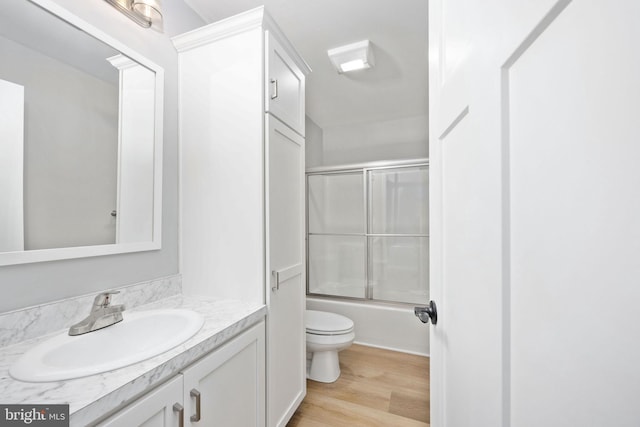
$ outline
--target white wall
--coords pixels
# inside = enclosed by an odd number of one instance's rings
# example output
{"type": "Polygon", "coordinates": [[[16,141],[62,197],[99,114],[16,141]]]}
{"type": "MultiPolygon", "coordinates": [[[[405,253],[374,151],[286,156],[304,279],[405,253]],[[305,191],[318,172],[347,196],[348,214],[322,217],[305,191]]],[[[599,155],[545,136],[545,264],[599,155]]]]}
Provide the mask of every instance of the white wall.
{"type": "Polygon", "coordinates": [[[127,254],[0,267],[0,280],[3,296],[0,300],[0,313],[11,310],[68,297],[97,292],[106,289],[178,273],[177,115],[177,54],[169,38],[204,24],[181,0],[164,1],[164,33],[142,28],[103,1],[69,0],[54,0],[59,4],[101,30],[125,44],[165,69],[163,196],[162,250],[127,254]]]}
{"type": "Polygon", "coordinates": [[[309,116],[305,116],[305,160],[307,168],[319,166],[323,164],[323,129],[313,121],[309,116]]]}
{"type": "Polygon", "coordinates": [[[320,133],[315,131],[312,138],[306,142],[309,153],[307,157],[307,167],[336,165],[377,161],[422,158],[428,157],[428,116],[413,116],[409,117],[380,120],[369,122],[325,127],[321,128],[321,138],[315,137],[320,133]]]}

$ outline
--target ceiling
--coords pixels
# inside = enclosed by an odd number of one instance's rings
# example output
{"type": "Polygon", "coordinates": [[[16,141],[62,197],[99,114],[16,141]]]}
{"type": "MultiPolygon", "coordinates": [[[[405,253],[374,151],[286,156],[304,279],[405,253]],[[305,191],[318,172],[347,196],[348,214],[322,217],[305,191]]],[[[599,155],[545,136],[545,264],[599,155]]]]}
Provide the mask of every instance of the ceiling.
{"type": "Polygon", "coordinates": [[[307,115],[322,128],[326,127],[415,116],[424,116],[428,115],[427,84],[428,56],[427,51],[427,0],[185,0],[208,24],[264,4],[267,10],[313,70],[307,81],[307,115]],[[375,58],[375,68],[339,75],[332,66],[326,50],[369,38],[373,46],[375,58]]]}

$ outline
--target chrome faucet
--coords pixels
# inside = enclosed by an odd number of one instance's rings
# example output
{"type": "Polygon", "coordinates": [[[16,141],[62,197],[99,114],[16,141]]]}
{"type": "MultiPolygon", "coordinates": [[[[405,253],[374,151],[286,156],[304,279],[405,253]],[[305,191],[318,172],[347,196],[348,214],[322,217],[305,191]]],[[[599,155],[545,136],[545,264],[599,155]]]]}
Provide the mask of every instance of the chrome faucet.
{"type": "Polygon", "coordinates": [[[120,292],[118,291],[99,293],[95,298],[91,311],[88,317],[70,327],[69,332],[71,336],[79,335],[90,332],[110,326],[123,320],[122,313],[125,309],[124,305],[110,305],[112,295],[120,292]]]}

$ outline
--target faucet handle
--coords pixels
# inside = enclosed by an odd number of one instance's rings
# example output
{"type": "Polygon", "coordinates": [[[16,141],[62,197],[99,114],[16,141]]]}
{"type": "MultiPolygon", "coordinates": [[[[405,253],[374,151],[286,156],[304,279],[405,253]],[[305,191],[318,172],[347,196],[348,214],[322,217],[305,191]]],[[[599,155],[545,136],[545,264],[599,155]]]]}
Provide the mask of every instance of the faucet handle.
{"type": "Polygon", "coordinates": [[[95,298],[93,304],[94,308],[105,308],[109,306],[111,302],[111,297],[112,295],[120,293],[120,291],[108,291],[98,294],[95,298]]]}

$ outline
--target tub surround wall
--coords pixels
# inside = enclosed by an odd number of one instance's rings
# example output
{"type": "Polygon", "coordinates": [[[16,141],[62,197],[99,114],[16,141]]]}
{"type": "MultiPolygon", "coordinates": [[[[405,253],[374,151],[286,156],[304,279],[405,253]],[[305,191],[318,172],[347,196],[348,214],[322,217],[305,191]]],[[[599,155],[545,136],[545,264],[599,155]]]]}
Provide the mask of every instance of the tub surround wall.
{"type": "Polygon", "coordinates": [[[354,321],[355,327],[355,343],[373,347],[388,349],[413,354],[429,356],[429,327],[421,322],[415,317],[412,307],[398,306],[370,303],[365,303],[339,300],[328,298],[319,298],[307,297],[307,309],[331,312],[343,315],[354,321]]]}

